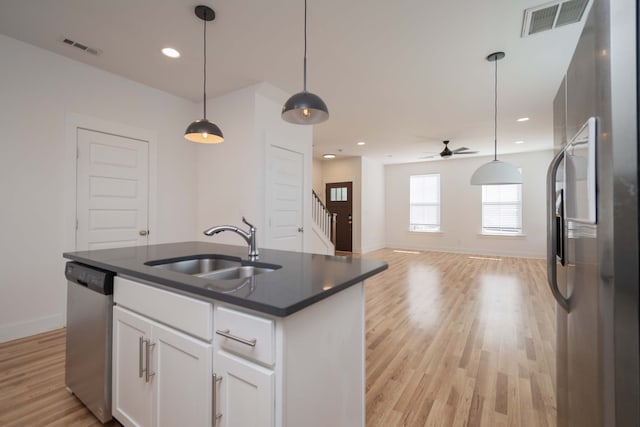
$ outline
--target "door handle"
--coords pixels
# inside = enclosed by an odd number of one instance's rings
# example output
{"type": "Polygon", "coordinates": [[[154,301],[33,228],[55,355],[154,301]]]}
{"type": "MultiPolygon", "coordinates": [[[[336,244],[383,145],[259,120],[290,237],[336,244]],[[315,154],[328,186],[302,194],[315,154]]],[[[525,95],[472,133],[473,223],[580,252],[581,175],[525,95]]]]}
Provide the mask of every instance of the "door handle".
{"type": "Polygon", "coordinates": [[[300,227],[296,230],[300,233],[303,233],[304,231],[303,227],[300,227]]]}
{"type": "Polygon", "coordinates": [[[139,378],[142,378],[144,372],[143,365],[143,344],[145,341],[142,335],[139,338],[139,378]]]}
{"type": "Polygon", "coordinates": [[[145,347],[146,351],[145,358],[145,383],[149,383],[151,376],[152,378],[155,374],[154,372],[150,372],[150,354],[151,350],[155,347],[155,343],[151,343],[151,340],[145,340],[146,344],[145,347]]]}
{"type": "Polygon", "coordinates": [[[222,417],[222,413],[218,413],[217,402],[217,384],[221,382],[223,378],[219,376],[214,373],[212,377],[212,423],[213,427],[217,425],[218,420],[222,417]]]}
{"type": "Polygon", "coordinates": [[[140,236],[147,236],[149,234],[149,230],[140,230],[139,233],[140,236]]]}
{"type": "Polygon", "coordinates": [[[556,173],[561,162],[564,156],[564,148],[554,157],[547,171],[547,261],[548,283],[551,291],[558,304],[567,312],[571,311],[568,300],[563,296],[558,287],[557,278],[556,251],[556,245],[558,241],[558,223],[556,220],[555,203],[556,205],[556,193],[555,189],[556,181],[556,173]]]}

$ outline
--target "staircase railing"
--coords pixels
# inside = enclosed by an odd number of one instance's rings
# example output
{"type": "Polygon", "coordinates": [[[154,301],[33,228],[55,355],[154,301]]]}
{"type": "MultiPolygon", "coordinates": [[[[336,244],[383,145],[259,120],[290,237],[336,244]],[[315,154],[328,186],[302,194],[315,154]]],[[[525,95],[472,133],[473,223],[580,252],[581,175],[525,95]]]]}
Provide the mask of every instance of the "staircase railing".
{"type": "Polygon", "coordinates": [[[331,242],[335,245],[336,231],[336,214],[332,214],[326,207],[314,191],[312,191],[312,216],[313,220],[331,242]]]}

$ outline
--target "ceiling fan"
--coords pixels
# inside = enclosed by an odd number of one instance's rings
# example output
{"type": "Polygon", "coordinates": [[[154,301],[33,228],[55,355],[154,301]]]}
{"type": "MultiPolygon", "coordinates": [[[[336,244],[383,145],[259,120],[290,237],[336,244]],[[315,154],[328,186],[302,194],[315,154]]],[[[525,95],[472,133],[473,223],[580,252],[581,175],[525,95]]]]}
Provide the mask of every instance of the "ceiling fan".
{"type": "MultiPolygon", "coordinates": [[[[450,157],[454,155],[465,154],[475,154],[479,151],[469,151],[470,149],[466,147],[461,147],[453,150],[449,149],[448,145],[450,141],[445,139],[443,142],[445,146],[443,150],[438,154],[442,158],[446,158],[450,157]]],[[[426,159],[435,157],[438,155],[430,155],[432,156],[421,157],[421,159],[426,159]]]]}

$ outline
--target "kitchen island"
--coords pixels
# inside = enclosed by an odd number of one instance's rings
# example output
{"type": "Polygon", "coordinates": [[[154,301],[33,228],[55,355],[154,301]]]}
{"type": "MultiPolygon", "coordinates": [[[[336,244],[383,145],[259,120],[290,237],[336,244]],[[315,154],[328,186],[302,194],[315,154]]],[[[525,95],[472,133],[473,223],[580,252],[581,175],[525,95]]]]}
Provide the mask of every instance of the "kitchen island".
{"type": "Polygon", "coordinates": [[[364,426],[364,280],[386,269],[388,264],[380,261],[262,249],[258,260],[248,260],[246,247],[194,242],[66,253],[65,257],[80,263],[114,272],[113,365],[113,416],[124,425],[281,426],[364,426]],[[182,266],[199,260],[214,262],[213,271],[194,270],[189,275],[182,266]]]}

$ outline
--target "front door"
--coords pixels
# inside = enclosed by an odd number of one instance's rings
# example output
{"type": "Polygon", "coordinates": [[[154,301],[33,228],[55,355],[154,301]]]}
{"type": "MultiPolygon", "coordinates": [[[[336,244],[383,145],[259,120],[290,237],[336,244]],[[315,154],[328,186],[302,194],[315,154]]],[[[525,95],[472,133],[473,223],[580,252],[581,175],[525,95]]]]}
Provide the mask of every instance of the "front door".
{"type": "Polygon", "coordinates": [[[147,244],[148,222],[148,142],[79,128],[77,132],[76,229],[76,250],[88,250],[139,245],[147,244]]]}
{"type": "Polygon", "coordinates": [[[327,201],[326,206],[329,211],[336,214],[336,235],[335,243],[337,251],[352,251],[352,182],[341,182],[339,183],[330,183],[326,184],[326,197],[327,201]]]}

